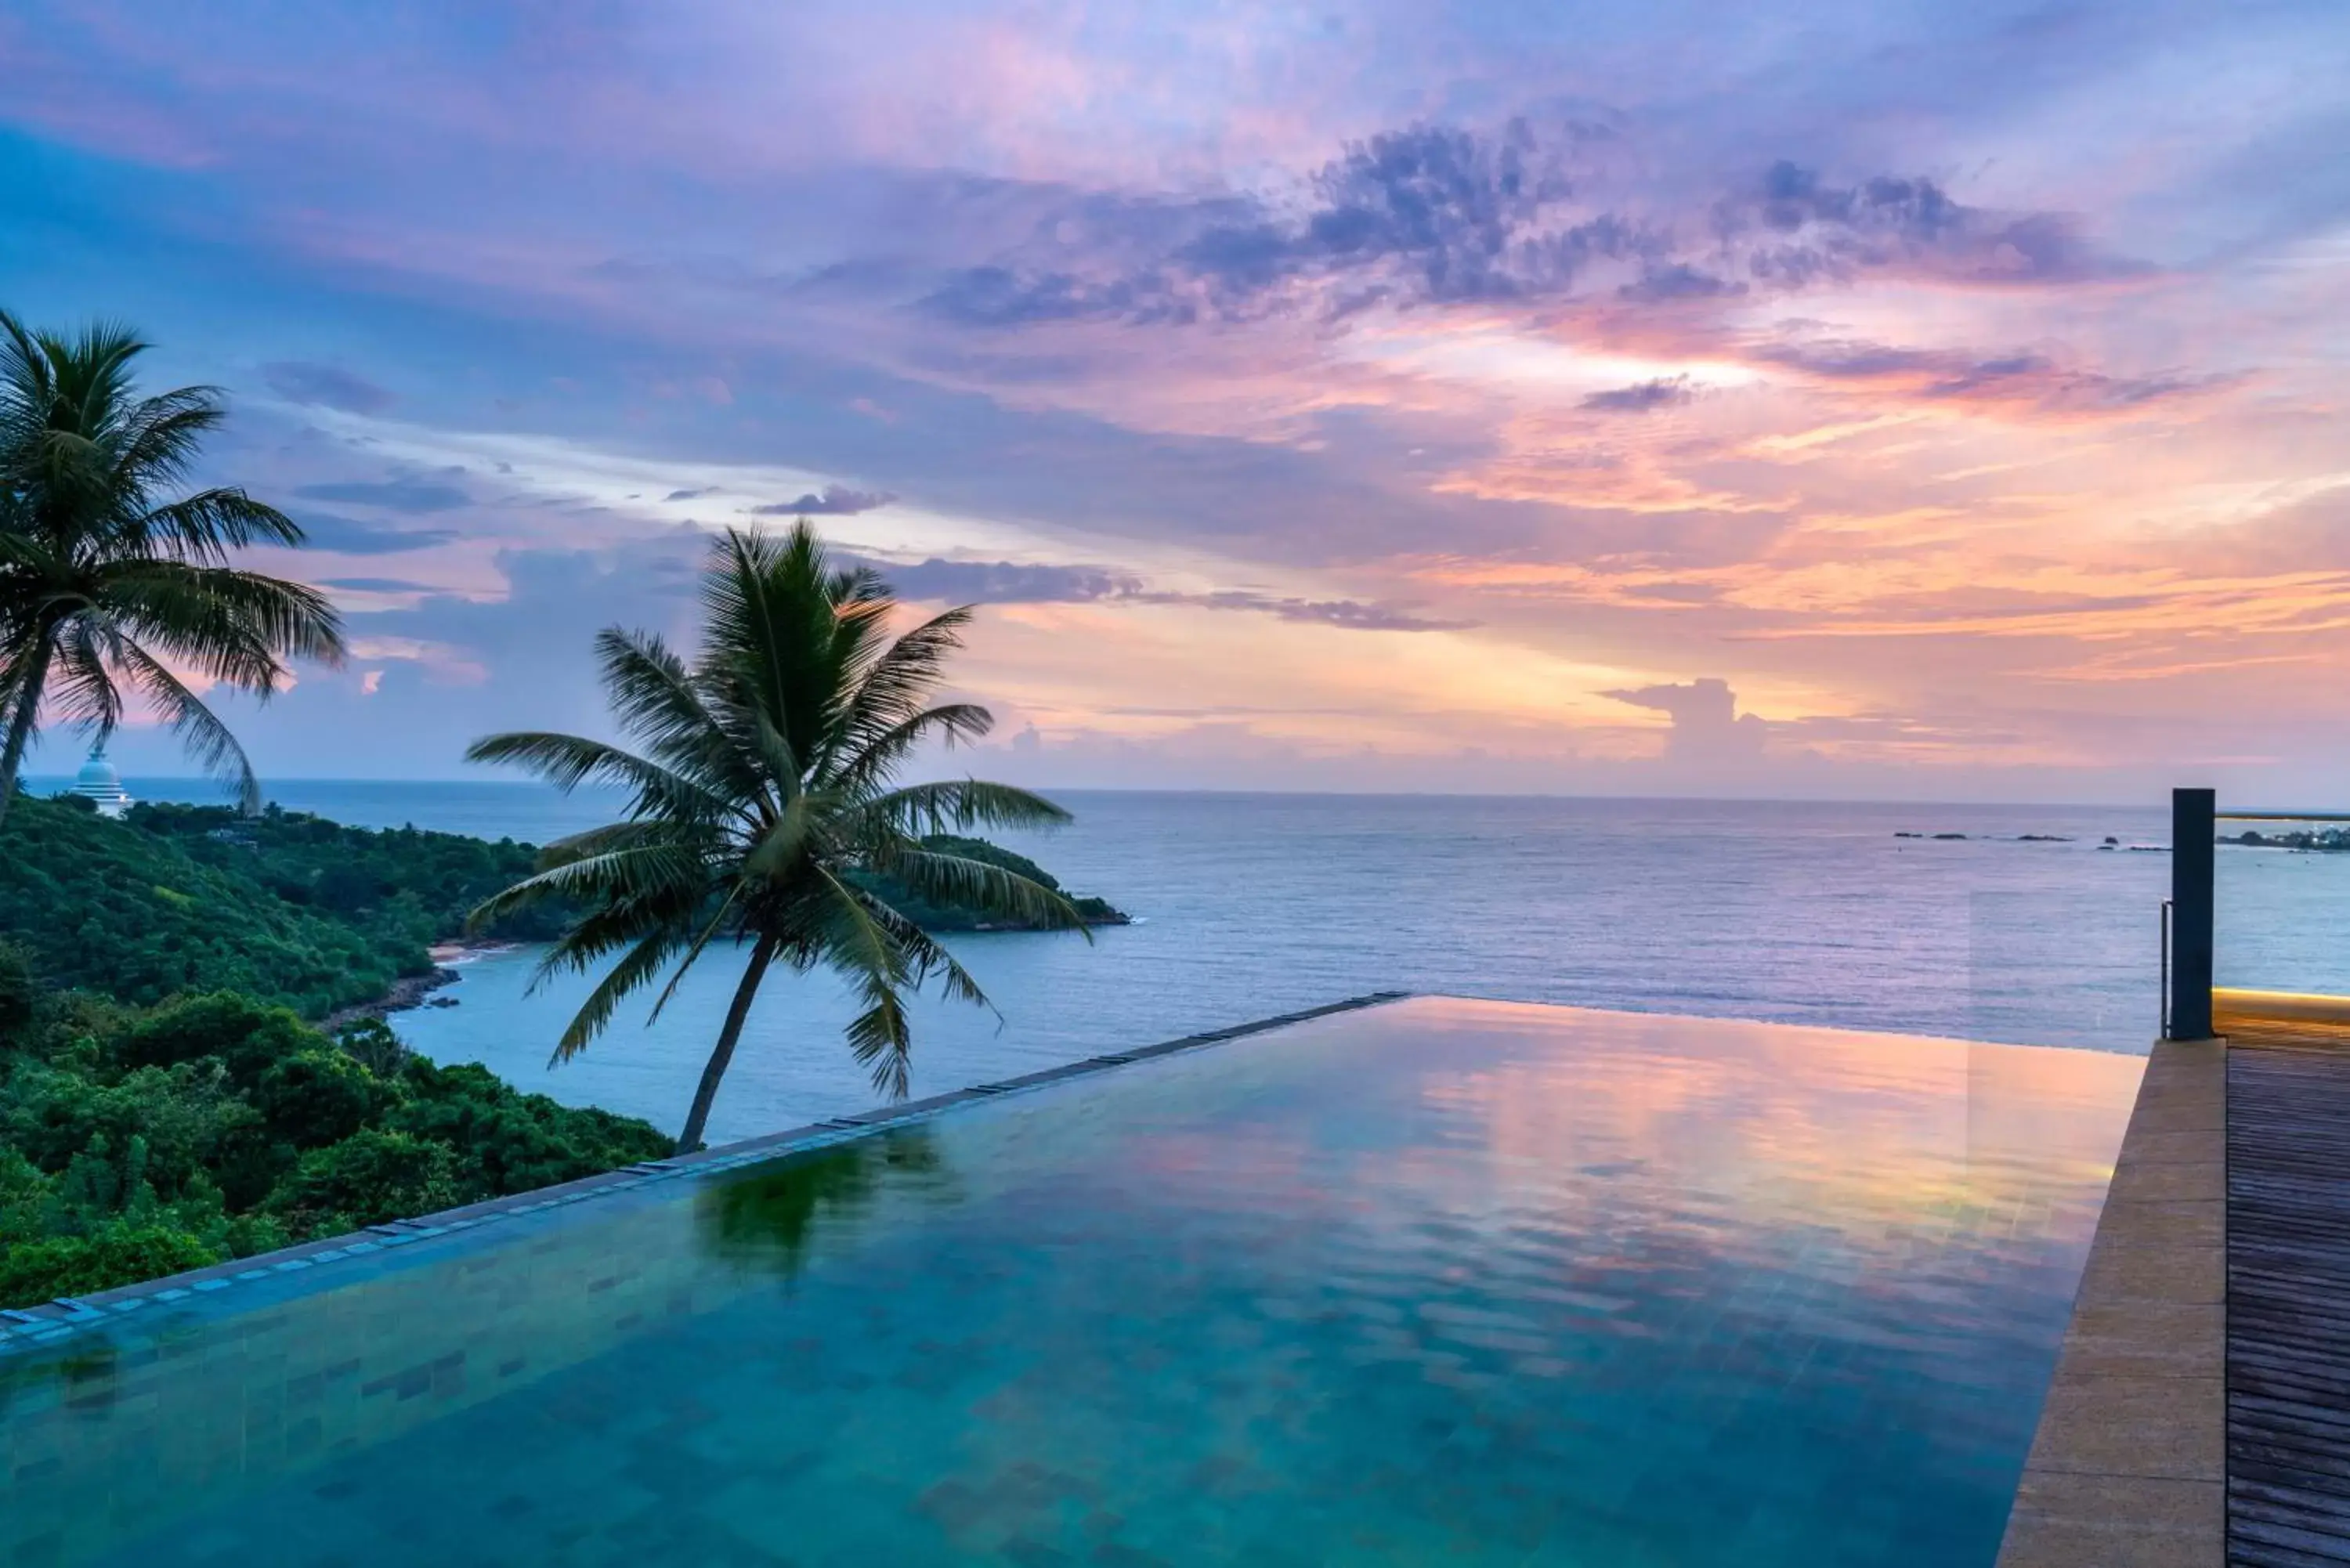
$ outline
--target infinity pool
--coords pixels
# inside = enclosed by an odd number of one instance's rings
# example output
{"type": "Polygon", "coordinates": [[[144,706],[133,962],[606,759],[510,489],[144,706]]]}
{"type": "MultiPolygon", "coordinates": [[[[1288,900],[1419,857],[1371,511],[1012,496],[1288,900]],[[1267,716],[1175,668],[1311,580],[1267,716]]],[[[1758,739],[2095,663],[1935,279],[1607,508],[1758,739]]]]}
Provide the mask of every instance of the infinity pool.
{"type": "Polygon", "coordinates": [[[2035,1421],[2143,1064],[2109,1054],[1448,1000],[1415,1000],[1137,1063],[704,1179],[679,1179],[136,1313],[61,1342],[0,1356],[0,1563],[289,1565],[1059,1565],[1244,1564],[1990,1565],[2035,1421]]]}

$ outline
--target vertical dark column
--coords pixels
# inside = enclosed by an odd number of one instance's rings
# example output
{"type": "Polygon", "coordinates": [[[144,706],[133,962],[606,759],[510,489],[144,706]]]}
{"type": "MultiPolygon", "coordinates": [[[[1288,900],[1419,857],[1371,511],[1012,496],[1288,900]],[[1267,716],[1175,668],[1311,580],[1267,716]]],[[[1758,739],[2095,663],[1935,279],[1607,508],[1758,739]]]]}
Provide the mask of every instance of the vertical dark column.
{"type": "Polygon", "coordinates": [[[2216,801],[2213,789],[2174,789],[2172,845],[2173,957],[2171,969],[2170,1035],[2176,1039],[2203,1039],[2212,1035],[2212,992],[2214,971],[2216,801]]]}

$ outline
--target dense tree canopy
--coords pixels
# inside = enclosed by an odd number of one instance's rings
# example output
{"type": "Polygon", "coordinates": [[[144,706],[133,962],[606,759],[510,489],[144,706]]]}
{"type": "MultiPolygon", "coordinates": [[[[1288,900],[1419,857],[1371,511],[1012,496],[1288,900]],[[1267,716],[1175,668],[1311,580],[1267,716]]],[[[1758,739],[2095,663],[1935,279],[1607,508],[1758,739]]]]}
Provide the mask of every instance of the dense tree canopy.
{"type": "MultiPolygon", "coordinates": [[[[326,1035],[311,1022],[338,1008],[379,1001],[393,978],[426,972],[430,942],[459,933],[469,908],[535,866],[532,846],[406,828],[374,832],[272,809],[251,818],[227,808],[145,805],[111,822],[79,800],[24,798],[0,831],[0,1306],[88,1293],[361,1225],[558,1182],[668,1152],[674,1141],[648,1124],[517,1092],[478,1064],[441,1066],[411,1056],[382,1020],[366,1017],[326,1035]]],[[[1010,922],[1004,914],[884,888],[911,919],[941,930],[1010,922]]],[[[922,852],[1000,865],[1049,890],[1058,885],[1035,864],[982,841],[930,836],[922,852]]],[[[556,900],[514,909],[491,929],[504,937],[541,940],[561,928],[572,911],[556,900]]],[[[1097,900],[1080,900],[1079,913],[1095,921],[1122,919],[1097,900]]]]}
{"type": "Polygon", "coordinates": [[[389,1220],[582,1177],[668,1152],[671,1140],[649,1124],[518,1092],[479,1066],[441,1067],[408,1055],[379,1021],[365,1021],[334,1040],[283,1010],[227,992],[185,997],[150,1010],[22,984],[30,969],[22,951],[0,943],[0,1307],[87,1293],[389,1220]]]}
{"type": "MultiPolygon", "coordinates": [[[[42,980],[57,989],[87,988],[144,1005],[186,992],[232,990],[315,1019],[337,1008],[379,1001],[395,978],[427,973],[430,943],[461,934],[467,909],[532,867],[532,846],[406,828],[370,832],[274,808],[249,818],[224,806],[139,805],[122,822],[105,820],[79,800],[26,798],[0,831],[0,937],[21,944],[42,980]]],[[[495,924],[490,935],[542,940],[560,927],[561,909],[542,908],[495,924]]]]}

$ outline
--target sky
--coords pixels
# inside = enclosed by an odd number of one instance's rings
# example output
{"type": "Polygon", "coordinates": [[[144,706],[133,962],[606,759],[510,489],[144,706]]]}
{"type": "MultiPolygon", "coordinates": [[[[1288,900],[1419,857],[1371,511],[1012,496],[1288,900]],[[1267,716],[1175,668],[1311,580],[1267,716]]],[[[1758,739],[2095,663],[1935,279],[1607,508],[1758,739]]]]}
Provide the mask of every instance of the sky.
{"type": "MultiPolygon", "coordinates": [[[[286,508],[312,542],[254,562],[325,587],[348,618],[348,666],[305,670],[267,706],[224,702],[265,775],[459,778],[467,741],[506,727],[605,732],[588,639],[619,623],[691,641],[693,572],[713,532],[815,517],[837,550],[880,565],[910,606],[979,605],[955,690],[996,712],[994,737],[937,767],[1053,785],[2134,801],[2192,782],[2276,805],[2350,803],[2350,14],[2337,0],[1382,0],[1356,5],[940,0],[285,4],[16,0],[0,16],[0,304],[40,326],[118,317],[151,337],[150,384],[217,383],[234,411],[204,473],[286,508]]],[[[182,772],[168,738],[134,728],[114,746],[125,772],[182,772]]]]}

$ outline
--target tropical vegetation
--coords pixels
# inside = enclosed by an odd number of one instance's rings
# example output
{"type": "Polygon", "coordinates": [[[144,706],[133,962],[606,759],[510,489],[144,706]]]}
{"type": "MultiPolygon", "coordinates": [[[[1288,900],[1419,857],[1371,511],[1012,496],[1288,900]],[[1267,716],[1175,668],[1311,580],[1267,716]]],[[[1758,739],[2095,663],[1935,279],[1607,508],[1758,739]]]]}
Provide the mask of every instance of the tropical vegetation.
{"type": "Polygon", "coordinates": [[[846,1040],[881,1092],[902,1097],[909,1084],[908,992],[935,979],[947,996],[985,1006],[984,992],[952,955],[888,895],[895,889],[1034,927],[1082,929],[1085,919],[1063,894],[1000,863],[924,844],[923,837],[977,826],[1038,827],[1068,820],[1063,809],[1026,791],[970,779],[899,785],[895,776],[924,746],[973,741],[990,731],[992,716],[972,703],[933,702],[971,610],[954,608],[892,636],[901,611],[877,573],[834,567],[806,519],[783,537],[731,531],[714,542],[701,583],[701,644],[691,664],[655,636],[611,628],[596,639],[601,674],[618,727],[642,750],[545,731],[492,735],[469,749],[473,761],[520,765],[566,791],[592,780],[629,793],[625,819],[548,846],[537,872],[483,903],[475,918],[489,922],[551,899],[583,910],[546,953],[540,977],[608,967],[555,1047],[559,1061],[588,1046],[629,994],[656,986],[655,1013],[713,942],[746,950],[742,974],[679,1137],[680,1149],[696,1148],[757,992],[771,966],[832,969],[855,987],[862,1003],[846,1040]]]}
{"type": "Polygon", "coordinates": [[[408,1054],[380,1019],[360,1019],[330,1038],[289,1011],[228,992],[182,996],[151,1009],[41,985],[23,949],[0,943],[0,1307],[78,1295],[370,1224],[588,1175],[667,1152],[671,1140],[647,1123],[517,1092],[478,1065],[438,1066],[408,1054]]]}
{"type": "MultiPolygon", "coordinates": [[[[536,867],[533,846],[413,829],[365,830],[272,807],[252,817],[227,807],[140,804],[119,822],[67,795],[22,798],[0,837],[0,1307],[92,1292],[363,1225],[582,1176],[669,1152],[675,1141],[648,1124],[517,1092],[478,1065],[438,1066],[411,1055],[380,1017],[347,1015],[432,971],[431,944],[461,934],[469,911],[536,867]]],[[[800,1198],[848,1200],[865,1189],[854,1160],[777,1187],[776,1210],[754,1221],[730,1210],[725,1231],[775,1235],[800,1198]]],[[[532,899],[500,916],[484,934],[525,941],[557,937],[580,911],[558,899],[532,899]]],[[[1043,887],[1057,886],[1039,867],[983,840],[929,838],[930,850],[1013,863],[1043,887]]],[[[990,921],[984,909],[896,894],[940,929],[968,929],[990,921]]],[[[1095,918],[1123,919],[1098,900],[1085,899],[1095,918]]]]}
{"type": "Polygon", "coordinates": [[[337,612],[317,589],[230,565],[232,552],[251,545],[300,545],[305,535],[292,519],[231,486],[185,490],[203,441],[225,418],[217,389],[199,385],[140,398],[130,371],[147,346],[121,327],[97,325],[72,337],[32,331],[0,311],[0,821],[10,813],[23,761],[44,717],[75,722],[103,738],[123,719],[128,697],[172,727],[202,765],[233,781],[248,810],[260,805],[259,784],[237,740],[183,676],[188,673],[265,701],[287,676],[289,659],[339,662],[344,649],[337,612]]]}
{"type": "MultiPolygon", "coordinates": [[[[1125,919],[1098,899],[1073,901],[1034,863],[959,830],[1057,824],[1066,814],[1032,794],[971,780],[901,786],[895,776],[920,747],[977,739],[991,727],[983,708],[931,701],[970,612],[955,609],[892,637],[900,612],[872,572],[832,569],[805,521],[785,539],[730,534],[716,545],[703,582],[704,637],[691,665],[654,638],[611,629],[597,644],[619,725],[642,753],[550,732],[492,736],[470,754],[531,769],[567,789],[595,780],[629,792],[626,819],[541,850],[408,828],[372,832],[262,805],[250,763],[197,688],[269,697],[298,660],[337,661],[344,651],[336,613],[317,591],[232,565],[243,546],[303,543],[295,523],[236,488],[189,488],[202,443],[224,418],[219,394],[201,386],[140,398],[130,372],[146,346],[120,327],[42,335],[0,312],[0,1307],[86,1293],[380,1221],[556,1183],[696,1145],[762,980],[772,965],[842,971],[866,998],[848,1041],[885,1091],[907,1089],[906,993],[934,980],[966,1002],[987,999],[931,930],[1074,928],[1125,919]],[[747,948],[743,972],[680,1139],[642,1122],[518,1092],[477,1065],[440,1066],[411,1055],[379,1014],[388,998],[432,976],[432,945],[461,933],[550,942],[542,973],[611,965],[561,1038],[558,1059],[585,1046],[625,997],[668,975],[654,1010],[713,941],[747,948]],[[134,708],[176,729],[194,758],[234,786],[237,808],[140,805],[118,822],[71,795],[36,800],[19,788],[23,763],[44,721],[108,735],[134,708]]],[[[787,1251],[816,1206],[860,1201],[875,1179],[861,1155],[735,1200],[722,1231],[787,1251]]],[[[927,1168],[912,1145],[888,1162],[927,1168]]]]}
{"type": "MultiPolygon", "coordinates": [[[[0,939],[16,942],[48,986],[99,992],[121,1002],[151,1006],[177,994],[231,990],[313,1020],[382,1000],[396,981],[430,976],[432,944],[462,934],[471,908],[532,869],[533,846],[407,828],[369,831],[272,807],[250,817],[229,807],[140,804],[120,822],[102,818],[81,799],[26,797],[0,833],[0,939]]],[[[519,911],[484,934],[514,940],[545,940],[561,930],[564,910],[549,908],[519,911]]]]}

